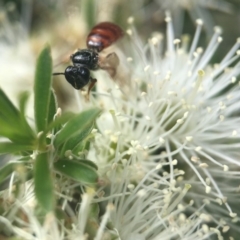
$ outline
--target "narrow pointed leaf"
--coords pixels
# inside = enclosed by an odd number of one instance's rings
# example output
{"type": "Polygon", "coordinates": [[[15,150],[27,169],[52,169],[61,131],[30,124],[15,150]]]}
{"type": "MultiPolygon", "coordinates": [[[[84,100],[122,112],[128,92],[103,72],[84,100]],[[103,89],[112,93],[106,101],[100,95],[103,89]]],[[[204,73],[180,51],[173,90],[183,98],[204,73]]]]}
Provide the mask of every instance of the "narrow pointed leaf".
{"type": "Polygon", "coordinates": [[[47,212],[53,211],[55,206],[54,191],[53,182],[49,165],[48,153],[46,152],[44,153],[40,153],[36,158],[34,168],[34,180],[36,199],[37,197],[38,202],[43,209],[47,212]]]}
{"type": "Polygon", "coordinates": [[[7,96],[0,87],[0,114],[10,119],[13,118],[19,117],[19,111],[17,109],[12,103],[7,96]]]}
{"type": "Polygon", "coordinates": [[[86,159],[82,159],[78,161],[80,161],[80,163],[82,163],[91,167],[96,170],[98,170],[98,166],[92,161],[86,159]]]}
{"type": "Polygon", "coordinates": [[[46,133],[47,133],[52,130],[58,129],[62,128],[60,127],[67,122],[75,116],[75,114],[71,113],[67,112],[69,113],[64,113],[60,116],[58,116],[55,120],[50,123],[49,124],[46,129],[45,132],[46,133]]]}
{"type": "Polygon", "coordinates": [[[76,147],[71,150],[72,154],[79,156],[81,153],[84,153],[84,150],[88,150],[86,148],[87,145],[87,141],[83,140],[85,141],[80,142],[76,147]]]}
{"type": "Polygon", "coordinates": [[[0,135],[4,137],[8,138],[12,141],[17,143],[28,144],[30,145],[33,144],[35,137],[35,135],[30,127],[26,122],[24,119],[15,119],[15,121],[14,122],[10,121],[8,121],[5,119],[0,115],[0,135]]]}
{"type": "Polygon", "coordinates": [[[15,121],[11,120],[4,119],[4,117],[0,115],[0,135],[4,137],[9,138],[11,141],[16,142],[22,143],[29,142],[31,137],[29,135],[28,137],[28,132],[21,127],[21,123],[19,119],[19,122],[17,122],[15,117],[15,121]]]}
{"type": "Polygon", "coordinates": [[[37,130],[38,132],[43,131],[44,131],[46,127],[49,114],[51,90],[52,78],[52,62],[50,54],[50,47],[46,46],[42,51],[39,56],[37,62],[36,70],[35,74],[34,91],[34,106],[35,118],[37,130]]]}
{"type": "Polygon", "coordinates": [[[84,163],[81,163],[81,161],[71,160],[59,160],[58,162],[54,163],[54,167],[56,170],[57,171],[70,178],[85,184],[96,184],[98,179],[98,175],[95,169],[84,163]]]}
{"type": "Polygon", "coordinates": [[[57,101],[55,93],[54,94],[53,90],[51,90],[50,99],[49,109],[48,116],[48,123],[51,123],[54,119],[54,115],[56,114],[57,108],[57,101]]]}
{"type": "Polygon", "coordinates": [[[19,96],[19,105],[20,113],[24,116],[26,108],[27,102],[29,98],[30,94],[29,92],[25,91],[26,92],[22,92],[19,96]]]}
{"type": "Polygon", "coordinates": [[[0,142],[0,154],[9,153],[14,153],[28,151],[34,150],[34,146],[30,145],[21,144],[21,143],[4,142],[3,142],[0,142]]]}
{"type": "Polygon", "coordinates": [[[25,143],[32,143],[35,137],[33,132],[26,119],[12,103],[4,92],[0,88],[0,135],[9,138],[11,141],[25,143]]]}
{"type": "Polygon", "coordinates": [[[91,132],[93,128],[94,124],[94,122],[92,121],[90,121],[89,124],[86,125],[84,129],[77,134],[77,135],[70,138],[64,143],[64,145],[61,150],[61,156],[65,156],[64,155],[67,150],[72,150],[76,147],[84,140],[88,137],[91,132]]]}
{"type": "Polygon", "coordinates": [[[100,114],[101,110],[99,109],[93,108],[95,109],[90,109],[83,112],[79,114],[69,121],[63,128],[56,136],[54,144],[57,147],[67,140],[78,135],[80,133],[86,131],[84,130],[90,127],[88,126],[91,126],[98,116],[100,114]]]}

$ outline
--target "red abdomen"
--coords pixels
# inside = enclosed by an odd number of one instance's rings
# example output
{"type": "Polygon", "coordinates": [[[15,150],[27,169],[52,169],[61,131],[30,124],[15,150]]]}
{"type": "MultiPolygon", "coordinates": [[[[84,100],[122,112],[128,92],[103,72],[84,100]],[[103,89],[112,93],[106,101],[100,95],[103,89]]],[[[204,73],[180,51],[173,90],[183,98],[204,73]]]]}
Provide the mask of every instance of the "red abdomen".
{"type": "Polygon", "coordinates": [[[99,52],[111,45],[111,44],[115,42],[124,35],[123,30],[117,25],[110,22],[102,22],[93,27],[89,34],[87,38],[87,47],[91,49],[95,49],[99,52]]]}

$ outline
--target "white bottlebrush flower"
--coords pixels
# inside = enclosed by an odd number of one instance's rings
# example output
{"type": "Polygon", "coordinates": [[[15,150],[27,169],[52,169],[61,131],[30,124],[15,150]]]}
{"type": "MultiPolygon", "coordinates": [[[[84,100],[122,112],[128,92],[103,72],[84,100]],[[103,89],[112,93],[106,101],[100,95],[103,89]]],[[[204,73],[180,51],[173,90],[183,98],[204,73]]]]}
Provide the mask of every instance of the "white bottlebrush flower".
{"type": "MultiPolygon", "coordinates": [[[[13,234],[24,239],[35,240],[67,239],[72,240],[79,239],[83,240],[92,239],[98,240],[105,239],[150,239],[154,240],[161,239],[180,238],[184,239],[185,237],[192,238],[204,239],[214,234],[214,231],[209,229],[204,223],[204,219],[199,217],[196,213],[187,216],[184,212],[192,207],[194,201],[189,201],[189,203],[182,203],[182,200],[190,188],[190,185],[185,185],[182,190],[180,187],[176,188],[174,182],[169,183],[169,174],[162,177],[157,173],[162,166],[160,165],[148,172],[140,182],[134,183],[131,178],[132,168],[130,159],[127,164],[113,165],[108,174],[108,181],[96,192],[89,188],[82,194],[80,206],[76,213],[67,202],[63,202],[62,209],[71,217],[72,223],[70,228],[63,225],[67,222],[61,222],[51,213],[47,214],[44,219],[40,220],[36,210],[37,204],[34,194],[32,180],[21,186],[21,192],[17,199],[11,193],[13,185],[10,183],[9,190],[1,192],[0,197],[6,202],[14,202],[14,205],[8,204],[4,205],[5,211],[0,219],[0,223],[4,226],[4,234],[9,235],[13,234]],[[99,221],[99,205],[104,212],[99,221]]],[[[173,176],[176,177],[184,173],[179,171],[173,176]]],[[[64,196],[60,193],[67,200],[71,200],[70,196],[64,196]]]]}
{"type": "Polygon", "coordinates": [[[230,11],[231,7],[229,6],[231,6],[227,1],[221,0],[201,0],[175,0],[177,1],[169,0],[171,1],[165,0],[156,0],[154,1],[160,5],[162,9],[168,10],[172,9],[171,10],[179,8],[179,7],[188,10],[193,10],[197,15],[198,9],[198,8],[202,7],[203,8],[209,8],[222,10],[226,12],[230,11]]]}
{"type": "MultiPolygon", "coordinates": [[[[212,235],[216,235],[221,239],[223,234],[238,235],[238,211],[239,159],[239,103],[240,93],[237,81],[240,71],[238,56],[239,40],[222,61],[213,67],[208,64],[221,41],[220,29],[216,28],[211,41],[205,51],[197,46],[202,23],[198,20],[196,33],[191,46],[188,51],[188,38],[175,39],[170,16],[167,16],[167,51],[161,51],[164,47],[162,35],[154,35],[146,46],[141,43],[133,28],[127,32],[132,38],[127,59],[132,77],[124,88],[115,88],[115,84],[105,76],[98,79],[98,87],[105,84],[106,88],[96,92],[96,98],[91,102],[97,106],[101,106],[105,111],[98,121],[99,133],[95,133],[96,137],[88,157],[98,163],[102,176],[106,176],[107,182],[96,194],[89,192],[83,193],[79,209],[76,215],[66,202],[61,206],[73,219],[72,229],[64,226],[51,215],[47,216],[45,224],[41,224],[33,209],[29,204],[35,201],[31,188],[19,199],[9,199],[16,202],[13,208],[8,207],[0,221],[18,236],[27,239],[87,239],[87,229],[92,227],[88,220],[92,203],[97,203],[102,209],[101,220],[93,222],[95,240],[114,238],[131,240],[136,239],[206,239],[212,235]],[[23,221],[16,213],[21,209],[28,221],[23,221]],[[11,223],[16,222],[18,227],[11,223]]],[[[123,73],[117,76],[116,81],[127,82],[123,73]]],[[[59,195],[66,194],[65,190],[76,186],[64,186],[59,195]]],[[[6,195],[7,191],[0,193],[6,195]]]]}
{"type": "MultiPolygon", "coordinates": [[[[189,189],[190,185],[186,185],[183,189],[174,187],[174,184],[169,184],[169,176],[162,177],[158,175],[159,166],[149,171],[139,183],[132,183],[131,178],[131,160],[124,165],[114,165],[109,172],[109,186],[105,186],[104,190],[106,193],[104,196],[103,191],[99,191],[97,197],[93,201],[99,204],[104,211],[104,213],[94,236],[94,240],[109,239],[124,239],[133,240],[137,239],[141,240],[148,239],[150,240],[179,238],[184,239],[187,235],[189,239],[193,238],[204,239],[214,234],[214,231],[205,231],[206,225],[202,223],[204,220],[200,218],[194,212],[192,215],[186,216],[183,212],[192,207],[193,201],[191,201],[187,204],[180,204],[183,198],[189,189]]],[[[90,206],[92,204],[93,194],[88,191],[83,196],[78,218],[78,222],[71,233],[72,240],[77,236],[81,239],[88,239],[85,230],[88,227],[87,222],[90,206]]]]}
{"type": "MultiPolygon", "coordinates": [[[[16,197],[14,181],[15,174],[12,174],[11,179],[9,185],[9,189],[0,192],[0,198],[4,203],[2,206],[2,214],[0,217],[1,232],[5,236],[10,236],[14,235],[21,239],[32,240],[45,240],[56,239],[60,240],[64,239],[64,235],[63,228],[58,227],[59,224],[57,219],[53,213],[48,213],[40,222],[40,208],[38,214],[36,209],[37,203],[35,198],[34,193],[33,181],[29,181],[24,184],[19,185],[19,189],[18,196],[16,197]]],[[[16,171],[16,175],[23,174],[23,178],[25,173],[23,169],[19,169],[16,171]]]]}
{"type": "MultiPolygon", "coordinates": [[[[204,20],[207,24],[204,26],[208,33],[208,34],[212,34],[212,30],[215,22],[209,10],[215,10],[227,13],[230,13],[234,10],[230,3],[224,0],[155,0],[152,5],[155,4],[159,7],[158,11],[154,14],[155,17],[164,16],[164,11],[171,11],[172,15],[175,17],[174,22],[174,27],[178,34],[182,33],[182,29],[185,23],[185,11],[187,11],[190,16],[193,20],[200,18],[204,20]]],[[[156,9],[156,5],[155,7],[154,9],[156,9]]]]}
{"type": "MultiPolygon", "coordinates": [[[[103,89],[96,92],[96,99],[93,98],[94,104],[103,107],[106,111],[98,121],[99,135],[94,143],[95,151],[90,151],[89,158],[97,161],[101,167],[130,161],[129,173],[132,182],[138,183],[153,169],[159,164],[163,167],[159,174],[163,176],[169,175],[169,182],[176,182],[176,187],[183,187],[185,183],[192,186],[186,197],[195,200],[191,211],[199,211],[199,218],[204,219],[208,225],[219,227],[211,230],[218,235],[224,234],[235,235],[240,234],[237,226],[239,210],[237,206],[239,180],[240,158],[239,148],[240,144],[240,120],[239,111],[240,89],[237,80],[240,73],[239,51],[240,39],[236,43],[220,63],[211,66],[209,62],[222,41],[220,28],[216,27],[215,32],[205,51],[197,45],[203,22],[197,19],[197,29],[191,45],[188,50],[189,39],[184,37],[180,40],[174,38],[174,33],[170,16],[166,16],[167,34],[165,52],[162,34],[154,35],[147,45],[142,45],[133,27],[127,31],[132,39],[131,47],[134,51],[129,50],[127,58],[132,72],[131,85],[129,92],[121,95],[121,88],[116,88],[113,82],[108,81],[106,77],[98,82],[98,87],[103,89]],[[185,171],[184,176],[176,176],[176,171],[185,171]]],[[[111,185],[115,184],[112,177],[111,185]]]]}

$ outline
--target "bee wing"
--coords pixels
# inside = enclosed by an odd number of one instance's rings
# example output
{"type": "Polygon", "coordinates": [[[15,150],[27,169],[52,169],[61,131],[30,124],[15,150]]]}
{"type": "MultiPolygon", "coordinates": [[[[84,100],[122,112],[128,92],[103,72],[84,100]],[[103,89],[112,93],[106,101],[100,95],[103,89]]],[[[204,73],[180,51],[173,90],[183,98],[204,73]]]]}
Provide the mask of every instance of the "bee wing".
{"type": "Polygon", "coordinates": [[[130,75],[129,66],[126,61],[124,55],[120,52],[122,51],[117,51],[117,55],[116,53],[116,49],[115,48],[115,52],[111,52],[103,56],[102,53],[99,59],[99,67],[107,72],[110,76],[113,81],[120,87],[121,91],[125,93],[126,94],[130,94],[132,90],[131,73],[130,75]]]}
{"type": "Polygon", "coordinates": [[[110,53],[104,57],[100,57],[99,62],[99,67],[104,70],[108,72],[109,76],[110,74],[111,78],[114,78],[116,76],[117,68],[119,65],[120,61],[118,56],[115,52],[111,52],[113,53],[110,53]]]}

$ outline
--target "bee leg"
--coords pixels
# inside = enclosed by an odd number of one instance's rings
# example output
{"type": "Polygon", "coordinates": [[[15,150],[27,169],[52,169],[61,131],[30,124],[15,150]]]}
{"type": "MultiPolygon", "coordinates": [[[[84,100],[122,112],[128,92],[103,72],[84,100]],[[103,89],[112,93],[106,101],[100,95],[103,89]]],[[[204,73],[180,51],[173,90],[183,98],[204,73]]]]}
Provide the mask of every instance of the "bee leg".
{"type": "Polygon", "coordinates": [[[90,82],[87,93],[87,100],[89,100],[89,95],[92,88],[93,88],[97,81],[97,79],[90,77],[90,82]]]}

